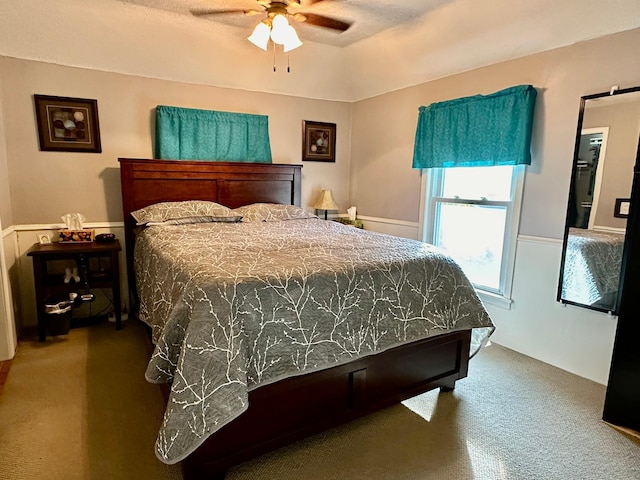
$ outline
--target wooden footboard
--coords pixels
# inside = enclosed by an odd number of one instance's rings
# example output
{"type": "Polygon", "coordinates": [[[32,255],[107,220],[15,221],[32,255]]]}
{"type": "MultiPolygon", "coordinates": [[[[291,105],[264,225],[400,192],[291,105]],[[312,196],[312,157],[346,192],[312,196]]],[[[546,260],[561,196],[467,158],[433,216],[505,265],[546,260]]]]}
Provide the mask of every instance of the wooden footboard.
{"type": "MultiPolygon", "coordinates": [[[[415,342],[342,365],[288,379],[253,390],[249,395],[249,407],[246,412],[214,434],[182,463],[184,477],[188,480],[223,478],[226,468],[327,428],[338,425],[423,392],[439,387],[445,390],[453,390],[456,380],[467,376],[470,344],[470,331],[459,331],[415,342]]],[[[301,166],[219,162],[175,161],[144,159],[119,159],[120,163],[128,278],[133,300],[136,296],[133,263],[135,221],[131,215],[132,211],[160,201],[205,200],[217,202],[232,208],[256,202],[282,203],[296,205],[301,204],[301,166]]]]}
{"type": "Polygon", "coordinates": [[[181,464],[185,480],[223,478],[225,470],[229,467],[330,427],[338,425],[424,392],[440,387],[444,390],[452,390],[457,379],[466,377],[469,357],[470,331],[459,331],[415,342],[351,362],[347,364],[285,380],[250,391],[248,411],[214,434],[181,464]]]}

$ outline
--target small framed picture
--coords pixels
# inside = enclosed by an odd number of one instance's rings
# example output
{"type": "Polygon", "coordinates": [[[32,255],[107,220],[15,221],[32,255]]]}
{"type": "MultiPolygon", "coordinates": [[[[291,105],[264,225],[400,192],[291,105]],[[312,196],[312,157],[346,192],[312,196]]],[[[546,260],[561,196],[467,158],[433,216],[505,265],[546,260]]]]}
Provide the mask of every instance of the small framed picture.
{"type": "Polygon", "coordinates": [[[34,95],[40,150],[45,151],[59,151],[101,153],[101,148],[97,104],[96,100],[66,97],[39,95],[34,95]]]}
{"type": "Polygon", "coordinates": [[[336,124],[332,123],[309,121],[304,120],[303,124],[302,161],[312,161],[335,162],[336,128],[336,124]]]}
{"type": "Polygon", "coordinates": [[[628,218],[630,205],[631,200],[627,198],[617,198],[615,202],[614,211],[614,217],[621,218],[628,218]]]}
{"type": "Polygon", "coordinates": [[[49,235],[47,234],[39,234],[38,237],[39,243],[42,245],[46,245],[51,244],[51,239],[49,235]]]}

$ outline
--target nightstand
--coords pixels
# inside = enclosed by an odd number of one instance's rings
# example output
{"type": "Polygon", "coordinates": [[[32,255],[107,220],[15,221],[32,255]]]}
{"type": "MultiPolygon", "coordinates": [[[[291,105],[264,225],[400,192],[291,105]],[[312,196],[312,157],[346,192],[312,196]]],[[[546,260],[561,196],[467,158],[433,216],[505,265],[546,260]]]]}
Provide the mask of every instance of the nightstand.
{"type": "Polygon", "coordinates": [[[38,337],[41,342],[45,340],[47,323],[50,316],[45,310],[45,303],[54,297],[67,296],[72,292],[84,293],[91,288],[111,288],[113,295],[113,305],[116,323],[116,329],[122,329],[119,263],[118,258],[121,248],[119,240],[113,242],[105,243],[88,242],[84,243],[69,243],[35,244],[27,253],[33,260],[33,268],[35,287],[38,324],[38,337]],[[54,274],[49,267],[50,262],[65,260],[75,262],[78,270],[79,282],[70,281],[69,283],[64,283],[64,275],[54,274]],[[96,262],[107,264],[107,268],[97,269],[92,265],[96,262]]]}
{"type": "Polygon", "coordinates": [[[336,222],[352,226],[356,228],[363,229],[363,224],[362,220],[351,220],[347,218],[338,218],[333,220],[337,221],[336,222]]]}

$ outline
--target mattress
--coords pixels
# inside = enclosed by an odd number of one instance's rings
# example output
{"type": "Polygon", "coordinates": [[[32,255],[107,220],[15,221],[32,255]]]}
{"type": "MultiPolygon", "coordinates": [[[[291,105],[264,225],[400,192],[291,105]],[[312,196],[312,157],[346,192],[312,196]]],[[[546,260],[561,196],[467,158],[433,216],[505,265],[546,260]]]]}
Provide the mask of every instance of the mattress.
{"type": "Polygon", "coordinates": [[[134,261],[140,304],[140,318],[152,328],[155,349],[145,374],[148,382],[172,384],[170,395],[156,444],[156,455],[165,463],[177,463],[199,446],[207,437],[248,409],[248,391],[289,377],[328,368],[410,342],[456,330],[472,329],[471,353],[475,353],[494,330],[493,323],[461,268],[440,249],[421,242],[370,232],[313,217],[290,220],[229,223],[215,222],[145,227],[137,236],[134,261]]]}

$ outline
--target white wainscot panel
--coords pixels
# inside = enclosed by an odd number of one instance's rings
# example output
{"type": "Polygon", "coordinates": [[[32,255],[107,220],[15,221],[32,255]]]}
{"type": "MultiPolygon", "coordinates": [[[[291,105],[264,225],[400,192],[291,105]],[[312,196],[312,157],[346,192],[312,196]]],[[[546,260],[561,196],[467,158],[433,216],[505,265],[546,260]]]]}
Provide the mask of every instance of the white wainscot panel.
{"type": "Polygon", "coordinates": [[[583,308],[568,305],[564,306],[556,300],[562,244],[559,240],[520,236],[518,240],[512,296],[513,302],[510,311],[487,304],[488,310],[497,327],[491,341],[560,368],[602,384],[607,383],[617,321],[617,317],[583,308]]]}
{"type": "MultiPolygon", "coordinates": [[[[562,304],[556,301],[562,244],[560,240],[537,237],[520,236],[518,240],[510,310],[487,303],[486,307],[497,327],[491,341],[567,371],[602,384],[607,383],[617,321],[617,317],[583,308],[562,304]]],[[[374,217],[358,216],[363,221],[364,229],[418,240],[418,224],[374,217]]]]}
{"type": "Polygon", "coordinates": [[[364,229],[372,231],[416,240],[418,237],[418,222],[410,222],[388,219],[375,217],[361,216],[356,217],[363,221],[364,229]]]}
{"type": "MultiPolygon", "coordinates": [[[[31,258],[26,255],[29,249],[37,242],[41,235],[48,235],[52,240],[57,239],[59,229],[63,225],[19,225],[14,227],[17,232],[17,250],[16,254],[19,260],[20,318],[18,323],[24,327],[34,327],[37,323],[37,313],[35,305],[35,291],[33,275],[33,266],[31,258]]],[[[125,308],[129,309],[129,300],[125,252],[124,229],[121,223],[114,222],[112,223],[91,223],[86,225],[87,228],[94,228],[96,235],[102,233],[114,233],[120,242],[122,250],[119,256],[119,265],[122,301],[125,308]]],[[[97,307],[96,311],[101,310],[97,307]]]]}

